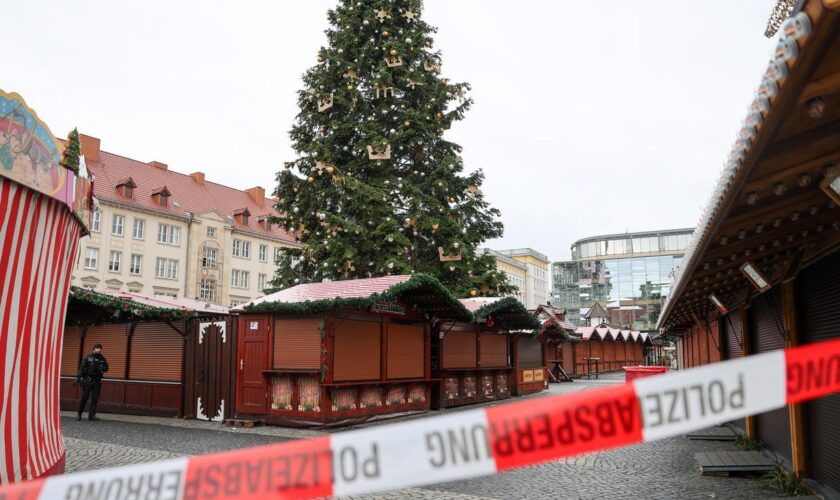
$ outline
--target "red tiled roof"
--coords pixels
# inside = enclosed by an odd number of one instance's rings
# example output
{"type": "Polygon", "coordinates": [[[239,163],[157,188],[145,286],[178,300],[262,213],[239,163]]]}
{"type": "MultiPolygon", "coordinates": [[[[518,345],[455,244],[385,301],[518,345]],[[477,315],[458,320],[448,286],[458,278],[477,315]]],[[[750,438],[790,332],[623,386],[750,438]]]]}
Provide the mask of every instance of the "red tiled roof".
{"type": "Polygon", "coordinates": [[[242,305],[254,305],[264,302],[296,303],[309,301],[328,300],[339,298],[366,298],[383,292],[395,285],[409,280],[411,275],[397,275],[375,278],[361,279],[316,283],[302,284],[282,290],[242,305]]]}
{"type": "MultiPolygon", "coordinates": [[[[258,205],[245,191],[207,181],[201,184],[189,175],[159,168],[140,161],[101,151],[98,162],[86,159],[86,165],[95,178],[95,196],[99,199],[127,206],[132,206],[185,219],[187,212],[198,214],[213,211],[223,216],[232,216],[234,211],[245,208],[251,213],[258,215],[277,214],[272,205],[274,200],[267,196],[262,205],[258,205]],[[115,187],[119,182],[130,177],[136,184],[132,199],[123,198],[115,187]],[[164,185],[171,194],[168,205],[163,207],[155,203],[152,198],[155,191],[160,191],[164,185]]],[[[247,226],[232,221],[234,228],[267,237],[271,237],[293,242],[294,238],[281,227],[272,224],[270,231],[263,228],[257,220],[249,219],[247,226]]]]}

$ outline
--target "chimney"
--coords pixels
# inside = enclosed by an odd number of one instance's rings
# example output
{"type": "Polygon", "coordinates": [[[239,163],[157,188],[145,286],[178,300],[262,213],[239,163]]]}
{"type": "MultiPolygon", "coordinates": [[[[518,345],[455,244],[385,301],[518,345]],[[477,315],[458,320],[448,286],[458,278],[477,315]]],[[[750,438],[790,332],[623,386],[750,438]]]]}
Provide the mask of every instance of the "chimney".
{"type": "Polygon", "coordinates": [[[191,174],[190,175],[198,185],[202,185],[202,187],[205,183],[205,174],[202,172],[195,172],[191,174]]]}
{"type": "Polygon", "coordinates": [[[86,161],[98,162],[100,158],[100,139],[83,134],[79,134],[81,145],[81,154],[85,157],[86,161]]]}
{"type": "Polygon", "coordinates": [[[156,161],[152,161],[148,163],[149,165],[162,170],[166,170],[168,169],[168,165],[167,164],[156,161]]]}
{"type": "Polygon", "coordinates": [[[265,198],[265,189],[258,186],[248,189],[245,191],[254,202],[256,204],[260,207],[263,207],[265,198]]]}

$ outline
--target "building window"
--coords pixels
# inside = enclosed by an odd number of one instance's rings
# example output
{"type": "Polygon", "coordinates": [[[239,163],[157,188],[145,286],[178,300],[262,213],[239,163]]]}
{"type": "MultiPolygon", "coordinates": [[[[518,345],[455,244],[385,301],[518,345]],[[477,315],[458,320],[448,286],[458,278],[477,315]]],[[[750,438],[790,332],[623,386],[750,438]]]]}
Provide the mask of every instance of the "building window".
{"type": "Polygon", "coordinates": [[[114,214],[112,220],[112,235],[123,236],[124,228],[124,224],[125,216],[121,215],[114,214]]]}
{"type": "Polygon", "coordinates": [[[210,238],[214,238],[215,240],[217,233],[217,228],[213,227],[207,227],[207,237],[210,238]]]}
{"type": "Polygon", "coordinates": [[[267,245],[260,244],[259,249],[259,261],[262,262],[267,262],[267,252],[268,248],[267,245]]]}
{"type": "Polygon", "coordinates": [[[211,301],[215,301],[216,295],[216,281],[208,279],[202,279],[200,283],[199,290],[199,298],[203,300],[211,301]]]}
{"type": "Polygon", "coordinates": [[[157,258],[156,261],[156,266],[155,275],[157,278],[177,280],[178,268],[178,261],[173,259],[157,258]]]}
{"type": "Polygon", "coordinates": [[[213,248],[209,248],[205,247],[203,250],[202,267],[207,268],[216,268],[217,262],[217,251],[213,248]]]}
{"type": "Polygon", "coordinates": [[[176,246],[178,246],[180,241],[180,228],[176,226],[165,224],[159,224],[158,238],[158,242],[161,243],[176,246]]]}
{"type": "Polygon", "coordinates": [[[246,258],[250,258],[250,242],[242,240],[234,239],[233,242],[233,255],[237,257],[246,258]]]}
{"type": "Polygon", "coordinates": [[[282,248],[277,246],[274,250],[274,263],[277,264],[279,263],[281,255],[282,255],[282,248]]]}
{"type": "Polygon", "coordinates": [[[132,254],[130,262],[130,274],[137,275],[141,274],[142,266],[142,255],[136,254],[132,254]]]}
{"type": "Polygon", "coordinates": [[[122,252],[113,250],[110,252],[110,256],[108,270],[111,272],[120,272],[121,256],[122,252]]]}
{"type": "Polygon", "coordinates": [[[144,239],[145,225],[145,220],[141,219],[134,219],[133,234],[133,238],[140,240],[144,239]]]}
{"type": "Polygon", "coordinates": [[[91,229],[92,232],[100,232],[101,220],[101,212],[97,210],[93,212],[92,216],[91,229]]]}
{"type": "Polygon", "coordinates": [[[234,288],[245,289],[249,288],[249,271],[232,270],[231,283],[231,287],[234,288]]]}
{"type": "Polygon", "coordinates": [[[88,247],[85,252],[85,261],[84,265],[85,269],[94,270],[98,269],[98,249],[94,248],[88,247]]]}
{"type": "Polygon", "coordinates": [[[258,291],[262,293],[262,291],[266,288],[267,276],[264,274],[259,274],[258,277],[258,291]]]}

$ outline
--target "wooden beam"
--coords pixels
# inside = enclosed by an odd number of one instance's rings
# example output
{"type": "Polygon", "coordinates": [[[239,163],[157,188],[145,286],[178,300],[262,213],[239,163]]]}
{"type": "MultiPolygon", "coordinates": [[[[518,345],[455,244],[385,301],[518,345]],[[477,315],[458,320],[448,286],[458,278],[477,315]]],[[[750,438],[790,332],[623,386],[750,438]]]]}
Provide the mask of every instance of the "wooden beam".
{"type": "MultiPolygon", "coordinates": [[[[792,458],[792,470],[797,476],[802,477],[808,473],[809,465],[808,442],[808,435],[804,420],[804,409],[802,403],[788,405],[790,429],[792,458]]],[[[792,280],[782,283],[782,303],[783,321],[786,332],[786,348],[794,347],[800,344],[799,328],[796,311],[796,281],[792,280]]]]}
{"type": "Polygon", "coordinates": [[[746,184],[743,189],[743,193],[758,192],[785,180],[797,177],[804,173],[819,173],[816,177],[812,175],[812,184],[818,184],[822,178],[822,167],[828,164],[832,164],[840,161],[840,152],[836,151],[821,157],[798,163],[761,178],[753,180],[746,184]]]}
{"type": "Polygon", "coordinates": [[[806,86],[799,99],[799,103],[804,103],[814,97],[819,97],[829,95],[834,93],[840,91],[840,72],[829,75],[818,80],[813,81],[806,86]]]}
{"type": "MultiPolygon", "coordinates": [[[[747,356],[751,354],[751,342],[752,336],[751,327],[749,319],[748,308],[742,306],[739,310],[739,316],[742,328],[741,332],[742,348],[742,356],[747,356]]],[[[746,434],[749,439],[756,440],[758,439],[756,423],[756,416],[747,416],[745,419],[745,428],[746,434]]]]}
{"type": "Polygon", "coordinates": [[[764,160],[761,165],[762,170],[768,169],[774,172],[785,168],[785,166],[806,160],[814,159],[835,152],[840,141],[840,119],[807,131],[798,135],[773,143],[768,150],[764,160]]]}

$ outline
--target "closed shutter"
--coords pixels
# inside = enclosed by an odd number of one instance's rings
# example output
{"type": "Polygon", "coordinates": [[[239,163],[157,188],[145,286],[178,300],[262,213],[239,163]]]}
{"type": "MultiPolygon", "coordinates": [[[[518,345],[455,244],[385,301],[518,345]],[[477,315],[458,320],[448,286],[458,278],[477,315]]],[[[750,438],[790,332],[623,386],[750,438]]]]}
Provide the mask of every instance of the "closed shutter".
{"type": "Polygon", "coordinates": [[[519,368],[526,369],[539,368],[544,367],[542,356],[542,345],[539,339],[523,337],[519,339],[519,368]]]}
{"type": "Polygon", "coordinates": [[[77,376],[79,367],[81,362],[80,355],[80,328],[76,327],[66,327],[64,332],[61,359],[60,375],[65,376],[77,376]]]}
{"type": "Polygon", "coordinates": [[[334,381],[371,380],[376,380],[380,378],[380,323],[348,320],[340,320],[336,326],[334,344],[334,381]]]}
{"type": "Polygon", "coordinates": [[[420,378],[425,376],[425,360],[424,328],[420,326],[398,324],[390,323],[388,327],[387,350],[387,375],[388,379],[399,378],[420,378]]]}
{"type": "Polygon", "coordinates": [[[445,334],[442,347],[443,351],[443,368],[474,368],[477,366],[476,351],[476,334],[472,332],[460,332],[450,331],[445,334]]]}
{"type": "Polygon", "coordinates": [[[182,378],[183,337],[166,323],[157,322],[139,323],[136,327],[132,336],[131,345],[129,379],[181,382],[182,378]]]}
{"type": "MultiPolygon", "coordinates": [[[[775,287],[754,299],[750,311],[751,323],[756,354],[784,348],[780,287],[775,287]]],[[[756,417],[759,441],[765,443],[775,452],[790,460],[791,456],[789,416],[789,410],[785,407],[780,409],[760,414],[756,417]]]]}
{"type": "MultiPolygon", "coordinates": [[[[802,314],[802,340],[807,343],[840,338],[840,257],[840,253],[836,253],[801,272],[799,297],[802,314]]],[[[836,491],[840,491],[840,393],[815,400],[805,405],[807,417],[812,478],[836,491]]]]}
{"type": "Polygon", "coordinates": [[[508,366],[507,348],[507,340],[509,338],[505,335],[480,333],[480,364],[482,368],[499,367],[504,367],[508,366]]]}
{"type": "Polygon", "coordinates": [[[743,334],[739,312],[732,312],[722,317],[721,320],[727,348],[727,359],[736,359],[742,357],[743,349],[742,351],[743,334]]]}
{"type": "MultiPolygon", "coordinates": [[[[739,313],[736,311],[723,316],[720,320],[721,328],[726,343],[727,355],[726,359],[736,359],[742,357],[742,348],[741,346],[743,339],[742,327],[739,313]]],[[[731,422],[731,423],[740,428],[745,430],[746,426],[745,419],[739,419],[731,422]]]]}
{"type": "Polygon", "coordinates": [[[279,319],[275,321],[274,328],[273,367],[283,369],[296,369],[319,370],[321,366],[321,319],[313,318],[306,319],[279,319]]]}
{"type": "Polygon", "coordinates": [[[109,371],[104,374],[104,378],[124,379],[126,375],[126,362],[128,339],[126,333],[126,324],[115,324],[113,325],[102,325],[89,327],[85,336],[84,343],[83,356],[92,352],[93,346],[97,343],[102,344],[102,353],[109,365],[109,371]]]}

